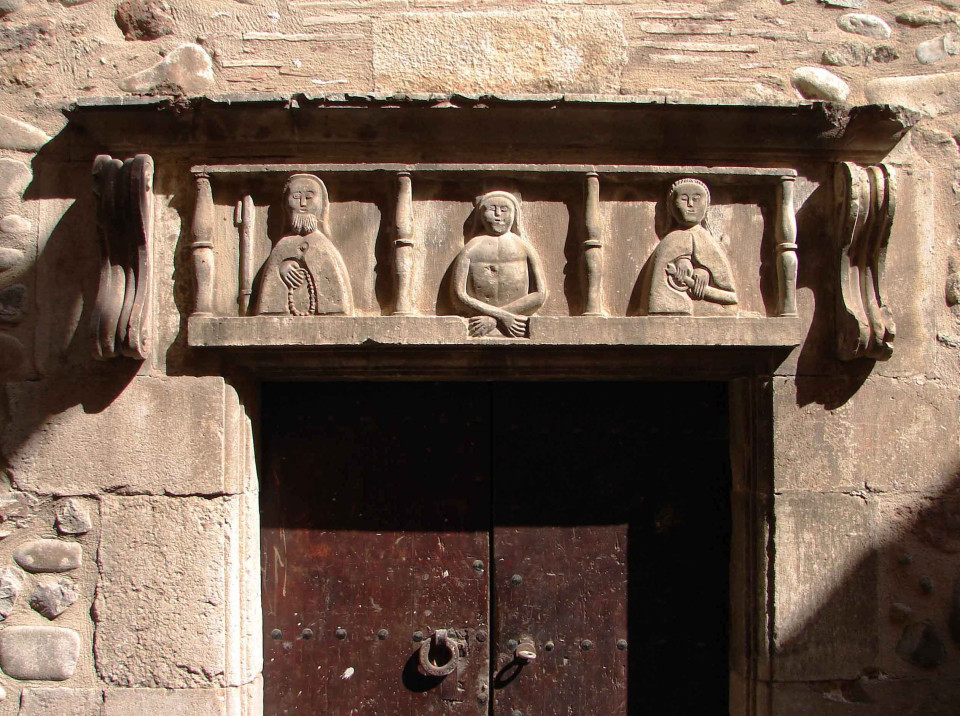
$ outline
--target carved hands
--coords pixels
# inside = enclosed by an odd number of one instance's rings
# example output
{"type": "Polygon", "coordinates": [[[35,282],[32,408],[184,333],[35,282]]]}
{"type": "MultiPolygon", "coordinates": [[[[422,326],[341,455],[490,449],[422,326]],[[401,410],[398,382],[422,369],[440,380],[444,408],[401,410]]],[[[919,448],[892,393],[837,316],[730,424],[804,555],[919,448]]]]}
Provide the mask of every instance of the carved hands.
{"type": "Polygon", "coordinates": [[[307,275],[307,270],[300,266],[298,262],[291,260],[287,260],[282,262],[278,270],[282,281],[288,288],[294,290],[300,288],[303,284],[307,275]]]}
{"type": "Polygon", "coordinates": [[[694,268],[690,259],[682,258],[674,262],[668,263],[665,270],[672,280],[671,282],[677,290],[688,291],[691,298],[695,300],[702,300],[709,282],[709,272],[702,268],[694,268]]]}

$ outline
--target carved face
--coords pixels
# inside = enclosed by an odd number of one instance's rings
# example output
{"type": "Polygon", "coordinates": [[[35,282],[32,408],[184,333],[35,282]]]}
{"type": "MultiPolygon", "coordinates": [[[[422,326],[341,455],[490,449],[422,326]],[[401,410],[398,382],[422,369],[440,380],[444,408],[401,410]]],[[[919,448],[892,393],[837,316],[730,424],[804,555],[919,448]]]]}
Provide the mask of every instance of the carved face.
{"type": "Polygon", "coordinates": [[[693,226],[700,223],[705,217],[709,201],[703,188],[696,184],[679,184],[673,192],[673,212],[678,221],[687,226],[693,226]]]}
{"type": "Polygon", "coordinates": [[[324,210],[322,194],[316,182],[308,178],[298,178],[292,180],[287,187],[286,198],[286,206],[292,227],[296,230],[301,226],[313,225],[314,230],[318,219],[324,210]]]}
{"type": "Polygon", "coordinates": [[[513,204],[506,198],[494,197],[484,201],[481,205],[481,219],[484,225],[490,233],[499,236],[508,232],[513,228],[515,217],[515,210],[513,204]]]}

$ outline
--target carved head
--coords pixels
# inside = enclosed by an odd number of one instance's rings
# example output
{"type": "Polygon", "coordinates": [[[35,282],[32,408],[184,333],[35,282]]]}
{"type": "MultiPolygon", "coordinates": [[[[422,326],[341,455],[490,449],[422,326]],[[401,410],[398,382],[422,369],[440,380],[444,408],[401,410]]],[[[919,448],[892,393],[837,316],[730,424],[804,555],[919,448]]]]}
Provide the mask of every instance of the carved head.
{"type": "Polygon", "coordinates": [[[671,214],[682,226],[691,227],[701,223],[704,219],[710,203],[710,193],[706,183],[694,178],[682,178],[671,186],[668,199],[671,214]]]}
{"type": "Polygon", "coordinates": [[[295,174],[289,177],[284,189],[284,203],[288,219],[289,229],[296,234],[305,235],[318,230],[325,235],[329,234],[327,225],[329,200],[325,184],[313,174],[295,174]]]}
{"type": "Polygon", "coordinates": [[[509,232],[520,234],[520,200],[514,195],[505,191],[491,191],[478,198],[476,202],[476,209],[478,221],[485,231],[497,236],[503,235],[509,232]]]}

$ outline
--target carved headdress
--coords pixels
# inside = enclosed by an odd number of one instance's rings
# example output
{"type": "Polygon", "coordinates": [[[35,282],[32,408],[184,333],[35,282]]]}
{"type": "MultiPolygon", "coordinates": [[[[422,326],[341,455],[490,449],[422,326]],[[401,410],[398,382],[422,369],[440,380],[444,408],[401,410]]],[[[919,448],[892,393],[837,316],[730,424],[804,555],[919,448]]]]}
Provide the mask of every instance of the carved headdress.
{"type": "Polygon", "coordinates": [[[483,205],[487,202],[494,199],[504,199],[512,204],[514,211],[514,218],[513,223],[509,230],[521,237],[524,236],[521,221],[521,201],[516,195],[507,191],[497,190],[488,192],[480,196],[475,199],[475,220],[474,235],[481,233],[483,229],[482,210],[483,205]]]}
{"type": "Polygon", "coordinates": [[[316,215],[318,223],[318,230],[324,235],[330,237],[329,224],[329,196],[325,184],[316,175],[305,173],[298,173],[290,176],[284,186],[284,198],[289,194],[291,184],[296,180],[301,179],[309,180],[317,185],[321,201],[321,207],[316,215]]]}

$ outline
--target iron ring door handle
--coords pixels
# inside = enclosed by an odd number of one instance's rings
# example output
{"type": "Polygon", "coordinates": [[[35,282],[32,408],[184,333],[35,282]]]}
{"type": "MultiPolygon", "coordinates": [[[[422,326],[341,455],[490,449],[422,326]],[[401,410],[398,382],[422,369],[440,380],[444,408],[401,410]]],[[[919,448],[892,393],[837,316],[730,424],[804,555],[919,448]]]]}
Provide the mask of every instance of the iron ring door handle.
{"type": "Polygon", "coordinates": [[[448,629],[437,629],[430,638],[421,642],[419,653],[419,664],[424,673],[431,676],[442,677],[454,672],[457,666],[459,647],[453,640],[448,639],[448,629]]]}

